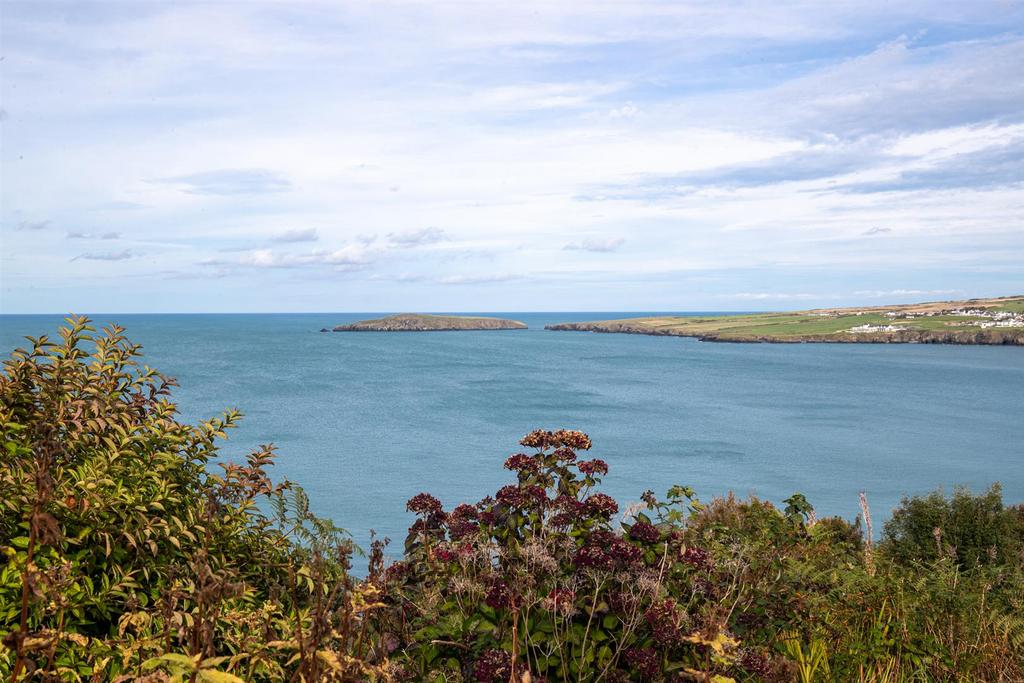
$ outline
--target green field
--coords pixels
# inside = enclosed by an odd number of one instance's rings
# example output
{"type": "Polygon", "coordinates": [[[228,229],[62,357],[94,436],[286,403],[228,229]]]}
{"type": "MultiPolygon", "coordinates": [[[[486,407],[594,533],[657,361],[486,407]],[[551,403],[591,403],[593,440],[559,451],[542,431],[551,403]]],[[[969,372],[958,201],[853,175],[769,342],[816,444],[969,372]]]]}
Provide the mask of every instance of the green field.
{"type": "Polygon", "coordinates": [[[1019,313],[1024,313],[1024,300],[1017,300],[1013,301],[1009,301],[994,308],[997,310],[1019,313]]]}
{"type": "Polygon", "coordinates": [[[991,313],[1001,311],[1024,314],[1024,297],[1006,297],[997,299],[940,302],[852,309],[820,309],[808,311],[707,316],[671,316],[645,317],[552,325],[549,329],[687,336],[726,341],[953,341],[959,343],[1001,343],[1007,339],[1024,341],[1024,327],[993,328],[980,325],[992,319],[986,315],[965,315],[952,312],[961,309],[982,309],[991,313]],[[896,328],[853,333],[852,328],[866,325],[896,328]]]}

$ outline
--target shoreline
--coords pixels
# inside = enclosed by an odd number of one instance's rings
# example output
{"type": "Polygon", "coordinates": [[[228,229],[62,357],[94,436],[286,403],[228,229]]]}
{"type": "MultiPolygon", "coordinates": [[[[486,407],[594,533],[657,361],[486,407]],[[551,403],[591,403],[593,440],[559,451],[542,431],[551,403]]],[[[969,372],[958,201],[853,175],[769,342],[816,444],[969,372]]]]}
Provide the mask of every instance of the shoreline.
{"type": "Polygon", "coordinates": [[[545,330],[688,337],[704,341],[730,343],[813,343],[928,344],[1024,346],[1024,296],[856,308],[843,308],[731,315],[671,315],[548,324],[545,330]]]}
{"type": "Polygon", "coordinates": [[[857,335],[801,337],[793,338],[758,336],[747,336],[725,337],[718,335],[690,333],[672,330],[655,330],[597,323],[560,323],[556,325],[546,325],[543,329],[555,332],[590,332],[598,334],[641,335],[648,337],[682,337],[704,342],[713,342],[725,344],[946,344],[962,346],[1024,346],[1024,336],[993,336],[982,333],[968,333],[969,337],[963,333],[950,332],[942,333],[923,331],[914,334],[900,333],[876,335],[857,335]]]}
{"type": "Polygon", "coordinates": [[[787,338],[777,336],[755,335],[729,336],[696,333],[667,329],[647,329],[614,323],[597,323],[563,323],[544,326],[544,330],[557,331],[588,332],[603,334],[624,334],[692,338],[702,342],[727,343],[751,343],[790,344],[813,343],[838,344],[933,344],[1001,346],[1024,346],[1024,335],[987,334],[983,331],[968,333],[959,332],[911,331],[870,334],[818,335],[787,338]]]}

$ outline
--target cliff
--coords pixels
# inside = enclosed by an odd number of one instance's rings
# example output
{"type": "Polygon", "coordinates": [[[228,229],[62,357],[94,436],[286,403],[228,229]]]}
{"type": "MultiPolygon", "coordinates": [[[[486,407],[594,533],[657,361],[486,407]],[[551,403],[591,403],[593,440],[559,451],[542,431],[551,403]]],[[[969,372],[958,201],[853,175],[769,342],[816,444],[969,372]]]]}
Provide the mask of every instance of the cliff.
{"type": "Polygon", "coordinates": [[[990,345],[1024,345],[1024,330],[980,330],[976,331],[954,330],[902,330],[893,332],[813,334],[788,336],[761,334],[729,334],[709,332],[699,333],[682,329],[649,327],[617,321],[566,323],[547,325],[544,329],[558,331],[582,331],[602,333],[635,334],[654,336],[694,337],[702,341],[742,343],[912,343],[990,345]]]}
{"type": "Polygon", "coordinates": [[[1024,345],[1024,296],[857,308],[818,309],[806,311],[697,316],[659,316],[548,325],[545,329],[575,331],[691,337],[706,341],[786,343],[812,342],[819,343],[924,343],[990,345],[1024,345]]]}

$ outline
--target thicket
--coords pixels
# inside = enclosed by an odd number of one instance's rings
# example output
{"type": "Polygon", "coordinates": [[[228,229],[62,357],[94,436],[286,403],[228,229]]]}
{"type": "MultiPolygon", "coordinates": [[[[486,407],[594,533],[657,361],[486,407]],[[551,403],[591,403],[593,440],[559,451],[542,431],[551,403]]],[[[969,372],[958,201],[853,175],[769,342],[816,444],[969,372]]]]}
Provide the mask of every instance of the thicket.
{"type": "Polygon", "coordinates": [[[874,546],[858,520],[817,519],[809,502],[797,493],[780,508],[759,499],[718,498],[704,503],[687,487],[674,487],[662,498],[648,491],[626,511],[598,489],[609,466],[587,455],[591,440],[579,431],[535,431],[520,441],[524,450],[505,459],[511,482],[488,497],[448,509],[426,492],[407,502],[414,519],[399,562],[384,562],[384,541],[372,542],[364,577],[351,573],[352,541],[340,528],[313,515],[300,487],[270,479],[274,448],[262,446],[241,465],[220,462],[217,443],[240,417],[234,412],[194,426],[179,422],[170,394],[173,382],[139,363],[139,350],[117,326],[95,334],[86,319],[75,318],[54,339],[36,338],[6,361],[0,387],[0,678],[11,681],[483,681],[1024,681],[1024,511],[1004,506],[997,486],[978,496],[961,489],[904,500],[874,546]]]}

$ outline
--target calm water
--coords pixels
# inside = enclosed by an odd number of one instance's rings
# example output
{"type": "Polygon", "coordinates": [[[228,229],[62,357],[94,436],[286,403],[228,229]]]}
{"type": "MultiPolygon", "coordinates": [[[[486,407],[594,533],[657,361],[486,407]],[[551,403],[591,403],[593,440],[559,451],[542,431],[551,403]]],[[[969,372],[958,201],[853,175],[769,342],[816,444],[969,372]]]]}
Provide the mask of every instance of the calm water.
{"type": "MultiPolygon", "coordinates": [[[[673,483],[691,485],[705,498],[730,490],[778,501],[799,490],[824,514],[857,515],[857,491],[866,490],[878,523],[903,495],[963,483],[977,490],[999,480],[1009,501],[1024,501],[1024,348],[893,345],[770,345],[702,343],[688,339],[543,331],[544,323],[612,317],[622,314],[501,314],[528,322],[531,330],[419,334],[357,333],[320,334],[319,328],[372,316],[365,314],[240,315],[135,315],[99,316],[126,326],[131,337],[144,345],[147,363],[180,380],[177,401],[189,421],[238,406],[247,416],[226,446],[226,454],[238,456],[260,443],[273,442],[281,448],[277,472],[307,487],[316,510],[349,529],[364,545],[371,528],[400,542],[410,520],[403,502],[419,491],[431,491],[447,504],[476,500],[511,480],[502,459],[518,450],[517,438],[534,428],[576,427],[592,435],[596,454],[611,464],[606,490],[623,502],[636,501],[647,487],[661,494],[673,483]]],[[[5,356],[24,335],[55,331],[61,316],[1,316],[0,345],[5,356]]]]}

